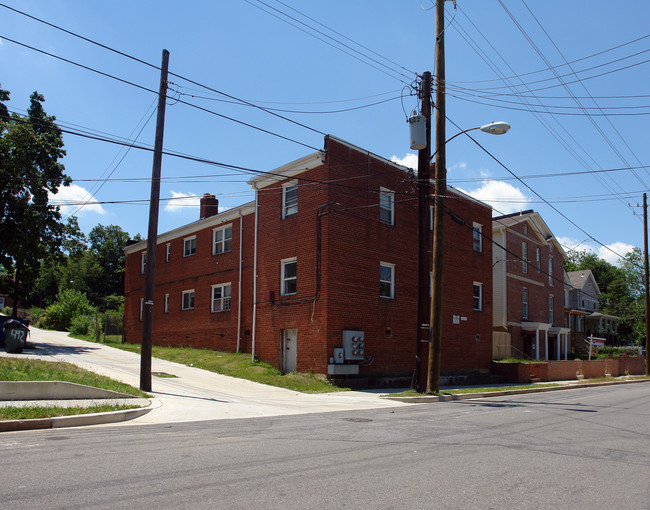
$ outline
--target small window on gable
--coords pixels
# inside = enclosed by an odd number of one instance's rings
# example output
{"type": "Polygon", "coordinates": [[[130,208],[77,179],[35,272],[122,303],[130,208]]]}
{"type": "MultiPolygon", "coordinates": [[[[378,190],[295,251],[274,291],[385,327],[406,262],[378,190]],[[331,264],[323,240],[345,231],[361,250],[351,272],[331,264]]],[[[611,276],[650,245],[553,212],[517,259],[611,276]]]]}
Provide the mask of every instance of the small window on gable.
{"type": "Polygon", "coordinates": [[[473,282],[473,310],[478,311],[482,311],[482,290],[483,284],[479,282],[473,282]]]}
{"type": "Polygon", "coordinates": [[[212,312],[216,312],[227,311],[231,309],[231,283],[226,284],[212,285],[212,312]]]}
{"type": "Polygon", "coordinates": [[[170,262],[171,254],[171,247],[170,243],[167,243],[166,246],[166,256],[165,260],[166,262],[170,262]]]}
{"type": "Polygon", "coordinates": [[[281,261],[281,295],[287,295],[296,294],[297,290],[297,258],[292,258],[281,261]]]}
{"type": "Polygon", "coordinates": [[[146,266],[146,257],[147,253],[146,251],[141,253],[141,274],[145,274],[146,266]]]}
{"type": "Polygon", "coordinates": [[[283,185],[282,192],[283,205],[282,208],[282,217],[283,219],[293,215],[297,214],[298,210],[298,186],[297,182],[293,182],[288,184],[283,185]]]}
{"type": "Polygon", "coordinates": [[[380,216],[380,221],[387,224],[392,225],[394,224],[394,192],[390,190],[384,188],[380,188],[379,204],[380,216]]]}
{"type": "Polygon", "coordinates": [[[394,271],[396,265],[384,262],[380,262],[380,297],[394,299],[394,271]]]}
{"type": "Polygon", "coordinates": [[[549,286],[553,286],[554,282],[553,271],[553,259],[549,257],[548,264],[548,282],[549,286]]]}
{"type": "Polygon", "coordinates": [[[230,251],[232,250],[232,225],[228,225],[223,227],[218,228],[213,231],[213,255],[214,255],[230,251]]]}
{"type": "Polygon", "coordinates": [[[195,293],[193,289],[191,290],[187,290],[182,292],[182,310],[189,310],[194,309],[195,293]]]}
{"type": "Polygon", "coordinates": [[[541,271],[541,250],[538,246],[536,249],[536,264],[537,272],[540,273],[541,271]]]}
{"type": "Polygon", "coordinates": [[[194,236],[184,239],[184,257],[193,256],[196,252],[196,236],[194,236]]]}
{"type": "Polygon", "coordinates": [[[473,250],[477,252],[482,252],[482,239],[483,241],[482,232],[482,225],[475,223],[473,225],[473,250]]]}

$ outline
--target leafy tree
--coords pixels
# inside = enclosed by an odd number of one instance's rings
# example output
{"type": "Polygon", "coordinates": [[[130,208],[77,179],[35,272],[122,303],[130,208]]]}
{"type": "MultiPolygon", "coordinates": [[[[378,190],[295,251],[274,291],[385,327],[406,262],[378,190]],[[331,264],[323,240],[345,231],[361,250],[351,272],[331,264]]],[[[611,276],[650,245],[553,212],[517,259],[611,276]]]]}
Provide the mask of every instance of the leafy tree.
{"type": "Polygon", "coordinates": [[[106,226],[99,224],[92,229],[88,237],[90,242],[90,250],[98,264],[103,269],[104,275],[99,294],[103,297],[111,295],[123,295],[124,291],[124,283],[125,255],[123,250],[129,238],[129,234],[116,225],[110,225],[106,226]]]}
{"type": "Polygon", "coordinates": [[[32,284],[39,274],[42,260],[53,256],[60,251],[67,233],[58,208],[49,203],[49,194],[56,194],[61,186],[69,186],[70,178],[64,174],[64,167],[59,161],[65,154],[61,132],[54,122],[56,117],[46,115],[43,107],[44,97],[36,92],[31,95],[27,116],[23,118],[16,114],[9,114],[5,102],[9,100],[9,91],[0,90],[0,189],[0,265],[13,278],[13,288],[10,292],[14,300],[14,314],[20,300],[25,296],[24,289],[32,284]]]}

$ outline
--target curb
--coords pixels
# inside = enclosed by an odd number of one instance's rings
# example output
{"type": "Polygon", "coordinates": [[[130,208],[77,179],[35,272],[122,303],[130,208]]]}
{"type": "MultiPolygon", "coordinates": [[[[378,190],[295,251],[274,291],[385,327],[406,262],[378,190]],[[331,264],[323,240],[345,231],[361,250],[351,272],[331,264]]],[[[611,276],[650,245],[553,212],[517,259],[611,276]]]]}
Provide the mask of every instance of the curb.
{"type": "Polygon", "coordinates": [[[57,428],[72,427],[113,423],[117,423],[134,419],[144,415],[151,411],[153,408],[150,401],[149,406],[136,409],[113,411],[102,413],[95,413],[56,417],[36,419],[16,420],[12,420],[0,421],[0,432],[18,431],[57,428]]]}
{"type": "Polygon", "coordinates": [[[566,385],[537,388],[497,391],[491,392],[444,395],[436,396],[437,395],[408,397],[409,396],[400,397],[384,396],[381,398],[407,403],[423,403],[442,402],[484,398],[502,396],[535,393],[583,388],[614,385],[642,383],[650,382],[650,378],[640,380],[614,381],[591,383],[582,383],[578,382],[566,385]]]}

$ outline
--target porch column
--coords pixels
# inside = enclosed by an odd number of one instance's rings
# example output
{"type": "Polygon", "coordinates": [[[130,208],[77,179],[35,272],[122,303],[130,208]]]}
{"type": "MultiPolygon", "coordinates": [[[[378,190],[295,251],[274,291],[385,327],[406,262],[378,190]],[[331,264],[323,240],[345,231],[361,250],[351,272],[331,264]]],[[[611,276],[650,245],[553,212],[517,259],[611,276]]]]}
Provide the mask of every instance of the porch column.
{"type": "Polygon", "coordinates": [[[538,329],[535,331],[536,335],[536,360],[539,360],[539,331],[538,329]]]}
{"type": "Polygon", "coordinates": [[[561,359],[561,333],[557,333],[556,337],[557,347],[557,355],[556,359],[559,360],[561,359]]]}
{"type": "Polygon", "coordinates": [[[545,336],[545,361],[548,361],[548,330],[544,330],[545,336]]]}

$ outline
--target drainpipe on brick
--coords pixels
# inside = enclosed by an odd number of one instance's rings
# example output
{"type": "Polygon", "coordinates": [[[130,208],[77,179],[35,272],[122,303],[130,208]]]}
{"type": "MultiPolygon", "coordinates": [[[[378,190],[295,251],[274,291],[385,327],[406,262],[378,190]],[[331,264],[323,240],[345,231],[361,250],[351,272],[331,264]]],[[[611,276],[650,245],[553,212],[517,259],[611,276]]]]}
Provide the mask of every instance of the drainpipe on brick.
{"type": "Polygon", "coordinates": [[[254,272],[253,279],[254,277],[253,300],[253,312],[252,335],[251,360],[255,363],[255,352],[256,330],[257,299],[257,271],[258,249],[258,199],[259,191],[255,183],[252,183],[253,187],[255,190],[255,214],[254,237],[254,272]]]}
{"type": "Polygon", "coordinates": [[[238,354],[240,351],[241,329],[241,319],[242,297],[241,291],[242,287],[242,268],[243,254],[242,250],[243,244],[243,216],[240,208],[239,213],[240,222],[239,243],[239,264],[238,287],[238,313],[237,336],[237,345],[236,350],[238,354]]]}

